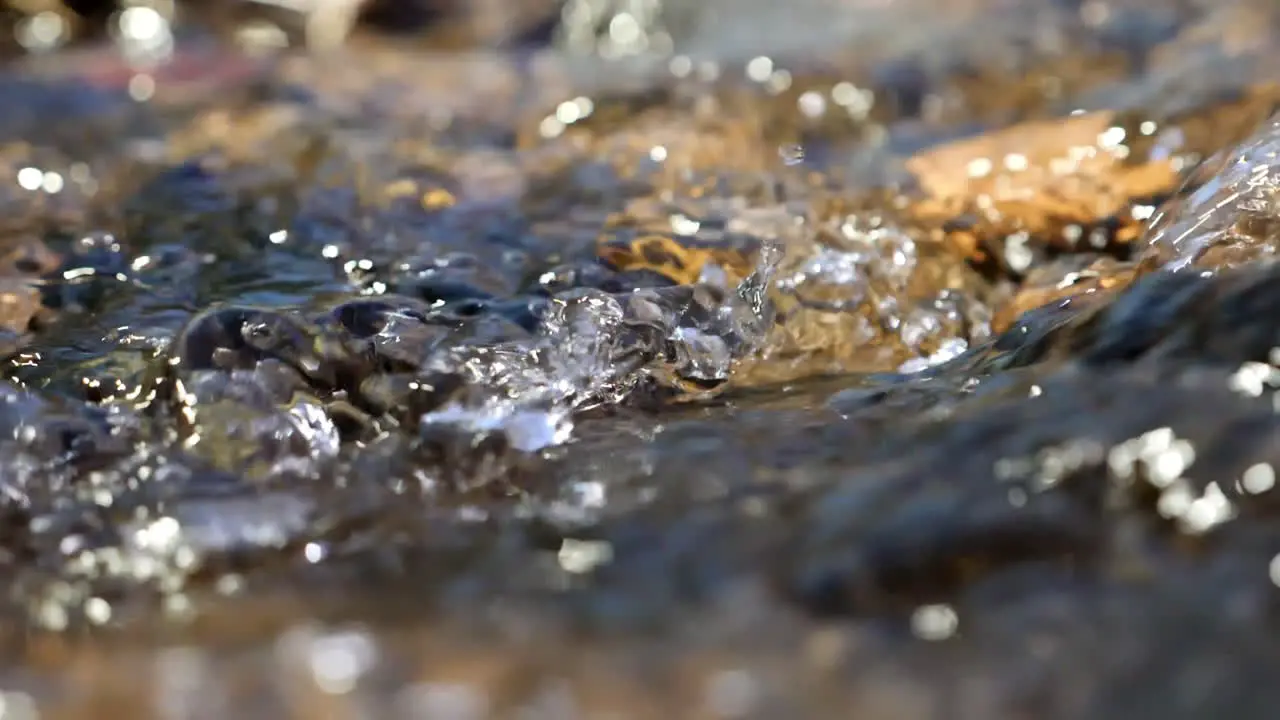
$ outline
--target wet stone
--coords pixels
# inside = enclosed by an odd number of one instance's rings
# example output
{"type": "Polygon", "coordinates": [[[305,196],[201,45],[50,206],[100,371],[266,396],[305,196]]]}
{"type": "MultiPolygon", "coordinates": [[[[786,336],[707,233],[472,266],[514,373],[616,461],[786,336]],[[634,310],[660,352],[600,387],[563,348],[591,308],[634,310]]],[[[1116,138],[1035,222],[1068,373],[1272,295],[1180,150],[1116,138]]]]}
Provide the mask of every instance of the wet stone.
{"type": "Polygon", "coordinates": [[[1034,309],[1082,295],[1104,294],[1110,290],[1127,286],[1133,279],[1137,269],[1130,264],[1118,262],[1109,257],[1086,254],[1064,256],[1054,261],[1034,268],[994,319],[994,329],[1002,331],[1021,315],[1034,309]]]}
{"type": "Polygon", "coordinates": [[[39,291],[30,281],[20,278],[2,278],[0,282],[0,326],[12,333],[24,333],[41,309],[39,291]]]}

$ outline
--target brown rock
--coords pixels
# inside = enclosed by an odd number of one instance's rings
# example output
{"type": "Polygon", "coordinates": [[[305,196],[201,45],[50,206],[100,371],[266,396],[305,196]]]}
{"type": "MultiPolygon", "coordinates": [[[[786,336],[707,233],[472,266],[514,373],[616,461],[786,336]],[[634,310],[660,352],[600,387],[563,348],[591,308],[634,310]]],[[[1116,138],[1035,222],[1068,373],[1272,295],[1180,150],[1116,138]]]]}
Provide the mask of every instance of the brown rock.
{"type": "Polygon", "coordinates": [[[1072,258],[1033,269],[1010,300],[999,308],[993,319],[993,330],[998,333],[1008,329],[1019,316],[1026,312],[1053,302],[1080,295],[1098,295],[1120,289],[1129,285],[1136,276],[1136,269],[1131,265],[1105,257],[1091,259],[1088,255],[1080,258],[1072,258]]]}
{"type": "Polygon", "coordinates": [[[1016,256],[1008,241],[1073,251],[1084,240],[1096,250],[1136,240],[1150,211],[1150,200],[1174,192],[1179,181],[1178,164],[1171,159],[1135,163],[1129,160],[1131,133],[1113,112],[1096,112],[1056,120],[1027,122],[1004,130],[926,150],[906,162],[927,198],[912,208],[916,220],[946,236],[962,254],[981,264],[996,262],[1019,276],[1031,264],[1032,256],[1016,256]]]}
{"type": "Polygon", "coordinates": [[[0,255],[0,275],[43,275],[54,271],[61,265],[62,258],[37,237],[24,237],[15,242],[0,255]]]}
{"type": "Polygon", "coordinates": [[[17,333],[26,332],[33,318],[37,315],[41,308],[39,291],[29,280],[18,277],[0,277],[0,328],[17,333]]]}

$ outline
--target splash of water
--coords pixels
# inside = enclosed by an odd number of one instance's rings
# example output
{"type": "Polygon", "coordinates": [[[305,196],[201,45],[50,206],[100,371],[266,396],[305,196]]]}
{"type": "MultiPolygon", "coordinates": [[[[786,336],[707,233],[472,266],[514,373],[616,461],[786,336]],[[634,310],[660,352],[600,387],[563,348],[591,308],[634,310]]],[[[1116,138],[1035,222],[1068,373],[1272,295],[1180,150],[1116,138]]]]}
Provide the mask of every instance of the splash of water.
{"type": "Polygon", "coordinates": [[[1265,123],[1253,136],[1237,147],[1221,152],[1206,162],[1188,182],[1190,186],[1202,182],[1197,189],[1167,206],[1153,219],[1141,257],[1166,269],[1175,271],[1189,268],[1210,249],[1216,246],[1237,243],[1250,246],[1252,252],[1273,253],[1280,234],[1274,226],[1274,219],[1280,216],[1280,199],[1276,192],[1280,185],[1280,113],[1265,123]]]}
{"type": "Polygon", "coordinates": [[[579,288],[553,297],[533,346],[477,349],[487,360],[471,364],[477,376],[468,379],[479,391],[423,415],[422,424],[434,428],[449,427],[473,434],[501,433],[515,449],[531,453],[566,441],[572,436],[574,411],[597,404],[621,402],[643,377],[654,374],[711,386],[728,380],[734,363],[760,349],[774,322],[774,310],[767,293],[783,253],[778,244],[768,243],[762,248],[755,270],[721,300],[707,287],[697,286],[641,290],[619,295],[579,288]]]}

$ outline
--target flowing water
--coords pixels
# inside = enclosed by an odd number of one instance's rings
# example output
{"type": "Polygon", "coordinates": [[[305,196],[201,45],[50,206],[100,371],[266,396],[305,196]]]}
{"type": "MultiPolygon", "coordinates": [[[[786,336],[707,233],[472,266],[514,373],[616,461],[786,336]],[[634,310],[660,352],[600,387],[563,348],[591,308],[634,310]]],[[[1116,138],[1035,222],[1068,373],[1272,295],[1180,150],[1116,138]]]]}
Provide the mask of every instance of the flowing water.
{"type": "Polygon", "coordinates": [[[1280,704],[1280,538],[1275,465],[1280,455],[1280,143],[1280,12],[1269,1],[812,0],[796,3],[571,2],[473,5],[438,13],[409,36],[363,26],[324,53],[263,51],[277,37],[259,26],[252,49],[216,3],[176,24],[134,9],[110,20],[108,38],[49,50],[64,26],[17,21],[15,42],[34,50],[0,70],[0,578],[0,718],[955,718],[1269,718],[1280,704]]]}

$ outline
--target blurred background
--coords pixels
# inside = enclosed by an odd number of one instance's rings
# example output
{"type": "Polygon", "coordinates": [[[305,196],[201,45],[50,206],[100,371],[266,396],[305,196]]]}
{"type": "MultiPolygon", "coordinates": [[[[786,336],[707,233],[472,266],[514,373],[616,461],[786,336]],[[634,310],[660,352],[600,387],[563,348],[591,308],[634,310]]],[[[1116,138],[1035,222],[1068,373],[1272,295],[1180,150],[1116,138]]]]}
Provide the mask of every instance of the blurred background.
{"type": "Polygon", "coordinates": [[[698,21],[701,3],[652,0],[310,0],[6,0],[0,5],[5,31],[0,39],[7,55],[56,50],[156,26],[158,21],[180,33],[211,33],[252,45],[307,47],[314,49],[367,36],[393,37],[438,48],[536,46],[553,43],[570,50],[616,56],[669,49],[678,35],[687,35],[698,21]]]}
{"type": "Polygon", "coordinates": [[[762,54],[808,56],[834,48],[866,57],[924,56],[940,66],[958,54],[977,59],[993,57],[1010,70],[1029,54],[1039,56],[1101,51],[1128,54],[1141,66],[1150,48],[1178,39],[1178,56],[1204,44],[1230,55],[1247,51],[1274,32],[1278,16],[1273,0],[788,0],[371,0],[0,0],[0,58],[45,53],[115,38],[136,55],[164,53],[175,38],[205,36],[257,49],[305,48],[313,52],[345,44],[396,42],[440,50],[546,48],[606,60],[703,55],[723,61],[745,61],[762,54]]]}
{"type": "Polygon", "coordinates": [[[212,32],[248,43],[319,47],[368,36],[395,37],[438,48],[543,46],[553,44],[566,51],[611,57],[666,52],[696,41],[700,29],[714,23],[718,37],[746,47],[773,46],[787,42],[787,28],[802,28],[789,40],[796,44],[814,42],[814,32],[847,32],[835,10],[855,7],[862,10],[904,3],[891,0],[796,0],[785,4],[756,0],[160,0],[6,0],[0,5],[5,31],[1,40],[5,54],[47,51],[102,39],[159,18],[179,32],[212,32]]]}
{"type": "Polygon", "coordinates": [[[913,43],[927,37],[937,42],[940,29],[982,12],[985,22],[1027,37],[1036,44],[1061,40],[1063,26],[1083,23],[1122,42],[1155,40],[1147,35],[1174,31],[1189,8],[1238,5],[1232,0],[954,0],[948,3],[925,0],[523,0],[3,0],[3,53],[44,52],[156,26],[158,20],[180,33],[212,33],[256,46],[308,46],[313,50],[370,37],[395,38],[436,48],[512,48],[554,45],[560,50],[604,58],[712,51],[719,56],[800,50],[835,42],[913,43]]]}

